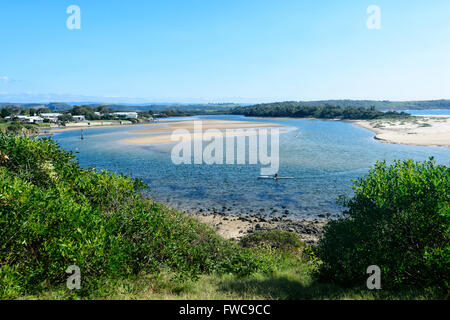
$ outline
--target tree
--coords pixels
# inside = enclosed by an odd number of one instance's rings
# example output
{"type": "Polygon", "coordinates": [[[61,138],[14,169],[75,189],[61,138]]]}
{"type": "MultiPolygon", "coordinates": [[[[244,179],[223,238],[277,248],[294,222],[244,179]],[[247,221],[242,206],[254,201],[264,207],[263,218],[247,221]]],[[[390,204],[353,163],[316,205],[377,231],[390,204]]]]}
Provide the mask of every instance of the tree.
{"type": "Polygon", "coordinates": [[[8,109],[4,107],[4,109],[3,107],[0,111],[0,116],[3,118],[5,118],[11,115],[10,111],[8,109]]]}
{"type": "Polygon", "coordinates": [[[368,175],[355,181],[353,186],[354,196],[350,198],[341,197],[341,203],[347,208],[342,219],[330,221],[325,228],[325,234],[319,243],[318,254],[323,263],[320,270],[320,277],[347,285],[352,285],[364,283],[366,268],[371,265],[377,265],[381,268],[385,286],[395,287],[404,284],[418,286],[440,286],[448,290],[450,285],[450,200],[450,167],[435,164],[434,159],[424,162],[416,162],[412,160],[398,161],[389,166],[384,162],[378,162],[368,175]]]}

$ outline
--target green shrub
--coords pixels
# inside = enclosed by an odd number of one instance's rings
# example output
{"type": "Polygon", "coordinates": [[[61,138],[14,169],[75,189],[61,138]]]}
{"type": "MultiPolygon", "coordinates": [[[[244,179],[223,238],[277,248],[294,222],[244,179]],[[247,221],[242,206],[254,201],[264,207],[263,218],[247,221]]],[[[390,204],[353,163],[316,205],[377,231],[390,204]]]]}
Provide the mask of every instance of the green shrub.
{"type": "Polygon", "coordinates": [[[19,294],[38,292],[48,285],[64,284],[68,276],[65,271],[69,265],[77,265],[81,269],[83,293],[101,284],[102,279],[116,279],[139,273],[157,273],[164,269],[173,271],[181,277],[195,277],[201,273],[231,273],[245,275],[258,271],[270,271],[272,262],[269,258],[220,238],[212,229],[178,212],[144,198],[138,191],[146,186],[141,181],[112,173],[80,168],[72,153],[63,150],[50,138],[30,138],[0,133],[0,298],[9,298],[19,294]]]}
{"type": "Polygon", "coordinates": [[[450,168],[435,164],[434,159],[424,162],[415,162],[411,160],[399,161],[389,166],[384,162],[378,162],[366,177],[354,181],[352,198],[341,198],[342,204],[348,208],[341,219],[329,222],[325,229],[325,236],[319,241],[318,254],[322,262],[319,275],[322,279],[331,280],[348,285],[363,285],[368,276],[365,271],[369,265],[378,265],[382,270],[381,278],[384,287],[395,287],[401,285],[428,286],[440,286],[449,289],[450,251],[449,233],[450,219],[450,168]]]}
{"type": "Polygon", "coordinates": [[[257,231],[253,233],[247,235],[240,239],[240,245],[247,248],[251,247],[264,246],[270,246],[271,248],[278,249],[285,251],[296,251],[300,250],[305,247],[304,243],[298,235],[292,232],[285,231],[279,230],[273,229],[275,230],[261,231],[257,231]]]}

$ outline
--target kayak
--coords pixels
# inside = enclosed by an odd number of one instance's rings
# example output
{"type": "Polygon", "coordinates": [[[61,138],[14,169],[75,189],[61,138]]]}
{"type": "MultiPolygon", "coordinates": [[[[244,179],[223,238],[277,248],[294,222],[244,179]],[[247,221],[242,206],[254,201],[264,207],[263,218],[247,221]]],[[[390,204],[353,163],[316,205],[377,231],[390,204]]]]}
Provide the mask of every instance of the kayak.
{"type": "MultiPolygon", "coordinates": [[[[275,181],[275,177],[271,176],[259,176],[258,179],[274,179],[275,181]]],[[[294,179],[294,177],[277,177],[276,181],[277,180],[282,179],[294,179]]]]}

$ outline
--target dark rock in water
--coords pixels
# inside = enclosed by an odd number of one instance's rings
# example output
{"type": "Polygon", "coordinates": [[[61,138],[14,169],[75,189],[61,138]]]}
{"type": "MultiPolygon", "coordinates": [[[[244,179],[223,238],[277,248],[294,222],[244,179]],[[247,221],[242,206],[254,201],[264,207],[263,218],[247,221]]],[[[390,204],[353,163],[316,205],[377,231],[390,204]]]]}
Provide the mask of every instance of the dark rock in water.
{"type": "Polygon", "coordinates": [[[230,218],[224,217],[223,220],[228,221],[229,219],[230,218]]]}
{"type": "Polygon", "coordinates": [[[285,210],[284,213],[287,214],[289,213],[289,210],[285,210]]]}
{"type": "Polygon", "coordinates": [[[318,217],[323,218],[325,218],[325,215],[321,214],[319,214],[318,217]]]}
{"type": "Polygon", "coordinates": [[[284,209],[286,209],[286,206],[284,205],[281,207],[284,209]]]}
{"type": "Polygon", "coordinates": [[[265,210],[266,209],[262,208],[261,207],[260,212],[264,212],[265,210]]]}
{"type": "Polygon", "coordinates": [[[205,210],[201,209],[200,208],[199,212],[203,212],[205,210]]]}

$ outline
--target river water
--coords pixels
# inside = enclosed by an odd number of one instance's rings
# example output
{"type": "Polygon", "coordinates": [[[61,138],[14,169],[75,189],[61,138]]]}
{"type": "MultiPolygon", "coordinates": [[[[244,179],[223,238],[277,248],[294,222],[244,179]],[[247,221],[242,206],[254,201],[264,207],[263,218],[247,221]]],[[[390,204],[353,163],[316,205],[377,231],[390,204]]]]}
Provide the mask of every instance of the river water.
{"type": "Polygon", "coordinates": [[[424,160],[433,156],[438,163],[450,165],[450,149],[438,147],[424,147],[381,143],[375,140],[373,132],[357,127],[350,122],[313,120],[245,118],[242,116],[198,116],[193,119],[218,119],[239,120],[276,123],[287,127],[286,132],[280,134],[280,158],[279,172],[280,176],[290,176],[294,179],[280,180],[257,180],[262,165],[226,165],[188,164],[174,165],[171,160],[172,145],[148,146],[125,144],[122,140],[141,135],[130,131],[138,129],[145,129],[145,126],[133,127],[99,128],[84,130],[85,140],[80,140],[80,130],[55,133],[54,138],[63,148],[75,152],[81,166],[99,169],[106,169],[140,178],[150,187],[149,196],[157,200],[186,211],[211,210],[224,211],[229,214],[260,213],[274,215],[283,215],[287,209],[289,217],[311,219],[323,214],[339,214],[343,211],[336,203],[336,198],[340,195],[351,195],[351,180],[363,176],[377,160],[385,160],[391,162],[395,159],[407,159],[424,160]]]}

